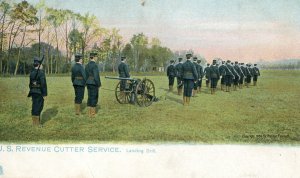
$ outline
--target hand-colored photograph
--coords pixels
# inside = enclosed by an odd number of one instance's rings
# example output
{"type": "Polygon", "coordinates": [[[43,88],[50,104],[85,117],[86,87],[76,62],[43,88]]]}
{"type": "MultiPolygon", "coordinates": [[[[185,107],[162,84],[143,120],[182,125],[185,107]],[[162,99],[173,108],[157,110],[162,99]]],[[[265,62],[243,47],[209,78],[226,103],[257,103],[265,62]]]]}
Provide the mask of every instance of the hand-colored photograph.
{"type": "Polygon", "coordinates": [[[205,0],[88,0],[83,1],[69,0],[1,0],[0,7],[0,144],[7,144],[160,144],[183,145],[260,145],[299,148],[300,138],[300,92],[300,2],[296,0],[254,1],[230,0],[231,1],[205,0]]]}

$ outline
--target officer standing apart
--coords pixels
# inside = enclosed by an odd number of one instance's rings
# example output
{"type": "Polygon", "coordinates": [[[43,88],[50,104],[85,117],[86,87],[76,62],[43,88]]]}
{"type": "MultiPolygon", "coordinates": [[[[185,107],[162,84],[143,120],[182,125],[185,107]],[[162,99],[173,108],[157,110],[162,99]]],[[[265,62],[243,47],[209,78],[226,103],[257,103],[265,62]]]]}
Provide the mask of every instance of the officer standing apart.
{"type": "Polygon", "coordinates": [[[191,60],[192,55],[191,53],[187,53],[186,56],[187,60],[186,61],[183,65],[182,70],[182,76],[184,83],[184,88],[183,101],[183,105],[189,105],[190,101],[190,97],[192,96],[192,91],[194,87],[194,85],[197,81],[198,78],[196,69],[194,65],[191,60]]]}
{"type": "Polygon", "coordinates": [[[40,60],[36,57],[34,59],[34,65],[33,63],[34,68],[31,72],[29,77],[30,77],[29,87],[30,89],[28,96],[28,97],[32,97],[32,108],[31,112],[32,116],[32,122],[34,126],[40,126],[41,122],[41,120],[40,116],[43,109],[44,103],[44,101],[47,95],[47,85],[46,78],[45,74],[43,70],[42,71],[43,67],[40,60]]]}
{"type": "Polygon", "coordinates": [[[76,55],[75,56],[75,62],[77,62],[73,65],[72,70],[71,78],[73,85],[75,93],[75,113],[76,115],[80,115],[81,114],[81,110],[80,106],[81,106],[84,95],[86,79],[86,75],[84,69],[82,65],[83,60],[82,59],[82,55],[78,54],[76,55]]]}
{"type": "Polygon", "coordinates": [[[181,56],[180,58],[179,56],[178,61],[179,63],[175,66],[176,72],[177,81],[177,85],[178,95],[181,95],[182,93],[183,83],[183,79],[181,78],[182,76],[181,71],[182,73],[182,68],[183,64],[181,56]]]}
{"type": "MultiPolygon", "coordinates": [[[[118,67],[118,71],[120,79],[121,78],[130,78],[130,76],[128,66],[126,63],[126,57],[124,56],[121,57],[121,62],[118,67]]],[[[125,92],[127,80],[121,80],[120,85],[120,91],[122,92],[120,92],[122,97],[125,97],[125,92]]]]}
{"type": "Polygon", "coordinates": [[[219,69],[217,65],[216,64],[217,61],[215,60],[213,60],[213,64],[211,65],[209,70],[210,74],[209,73],[211,85],[211,94],[215,94],[216,89],[217,87],[217,83],[220,77],[219,69]]]}
{"type": "Polygon", "coordinates": [[[87,78],[86,85],[87,85],[88,93],[88,98],[87,105],[89,108],[89,117],[94,117],[96,113],[96,106],[98,102],[99,93],[99,89],[101,86],[100,76],[98,66],[96,63],[97,55],[97,53],[90,53],[90,60],[88,64],[86,65],[85,70],[87,78]]]}
{"type": "Polygon", "coordinates": [[[176,75],[176,71],[174,65],[174,60],[172,60],[171,59],[170,64],[167,68],[167,74],[169,81],[169,91],[172,92],[173,90],[174,80],[176,75]]]}
{"type": "Polygon", "coordinates": [[[254,70],[253,75],[254,73],[253,80],[253,85],[256,86],[257,84],[257,80],[259,75],[260,77],[260,72],[257,66],[257,64],[254,64],[253,72],[254,70]]]}

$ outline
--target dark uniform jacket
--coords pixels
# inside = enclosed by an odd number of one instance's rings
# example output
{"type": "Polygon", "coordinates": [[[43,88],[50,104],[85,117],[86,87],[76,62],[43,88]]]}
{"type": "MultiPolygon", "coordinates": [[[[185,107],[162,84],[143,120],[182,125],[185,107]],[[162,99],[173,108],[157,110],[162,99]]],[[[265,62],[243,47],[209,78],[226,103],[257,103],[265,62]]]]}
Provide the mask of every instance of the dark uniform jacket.
{"type": "Polygon", "coordinates": [[[235,76],[233,72],[233,67],[229,64],[225,64],[224,70],[225,68],[224,73],[225,75],[234,77],[235,76]]]}
{"type": "Polygon", "coordinates": [[[118,69],[119,77],[126,78],[130,78],[129,71],[127,64],[126,64],[123,62],[121,62],[118,67],[118,69]]]}
{"type": "Polygon", "coordinates": [[[254,74],[256,76],[260,76],[260,72],[258,68],[256,67],[253,68],[254,74]]]}
{"type": "Polygon", "coordinates": [[[72,71],[71,80],[72,80],[73,86],[85,86],[86,80],[86,74],[82,65],[78,63],[77,63],[72,67],[72,71]]]}
{"type": "Polygon", "coordinates": [[[250,67],[246,67],[245,70],[246,71],[245,74],[247,76],[252,76],[252,71],[250,67]]]}
{"type": "Polygon", "coordinates": [[[204,75],[205,75],[207,79],[211,77],[209,76],[210,74],[210,70],[209,72],[210,68],[211,67],[206,67],[204,70],[204,75]]]}
{"type": "Polygon", "coordinates": [[[198,79],[198,75],[194,64],[189,60],[188,60],[183,64],[182,69],[182,78],[185,79],[190,79],[196,81],[198,79]]]}
{"type": "Polygon", "coordinates": [[[222,64],[219,68],[219,73],[221,76],[225,76],[225,68],[226,68],[224,64],[222,64]]]}
{"type": "Polygon", "coordinates": [[[176,71],[174,65],[169,65],[167,69],[167,76],[174,77],[176,76],[176,71]]]}
{"type": "Polygon", "coordinates": [[[244,71],[242,70],[240,66],[236,65],[235,64],[234,68],[236,72],[237,72],[240,77],[244,77],[245,75],[244,76],[244,71]]]}
{"type": "Polygon", "coordinates": [[[182,72],[181,74],[182,71],[183,63],[178,63],[175,67],[176,73],[176,77],[180,77],[178,78],[182,77],[182,72]]]}
{"type": "Polygon", "coordinates": [[[212,78],[219,79],[220,77],[219,68],[215,65],[211,65],[209,70],[210,74],[209,73],[210,78],[212,78]]]}
{"type": "Polygon", "coordinates": [[[201,65],[199,64],[197,64],[197,68],[198,76],[199,79],[202,79],[204,74],[203,73],[203,69],[201,65]]]}
{"type": "Polygon", "coordinates": [[[93,85],[99,87],[101,87],[101,83],[100,79],[99,70],[97,64],[93,61],[91,61],[86,65],[85,70],[87,78],[86,83],[88,85],[93,85]]]}
{"type": "Polygon", "coordinates": [[[29,97],[31,97],[31,94],[41,94],[43,96],[47,96],[47,87],[46,78],[45,74],[43,70],[39,70],[35,69],[30,73],[30,79],[29,86],[30,90],[28,96],[29,97]],[[38,71],[38,75],[37,73],[38,71]]]}
{"type": "Polygon", "coordinates": [[[246,66],[245,68],[242,64],[241,69],[243,72],[245,77],[246,75],[246,66]]]}

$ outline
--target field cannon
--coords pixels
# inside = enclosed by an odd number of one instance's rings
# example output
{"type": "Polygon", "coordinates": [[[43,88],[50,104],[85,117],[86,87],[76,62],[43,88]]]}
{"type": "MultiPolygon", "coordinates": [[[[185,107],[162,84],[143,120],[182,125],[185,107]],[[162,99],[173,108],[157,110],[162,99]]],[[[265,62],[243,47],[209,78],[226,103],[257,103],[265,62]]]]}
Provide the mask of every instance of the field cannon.
{"type": "Polygon", "coordinates": [[[153,82],[149,79],[145,78],[141,80],[142,79],[129,78],[113,77],[109,76],[105,76],[106,79],[109,79],[120,80],[116,86],[115,89],[115,96],[117,100],[120,104],[126,104],[130,103],[133,104],[137,103],[139,106],[143,107],[147,107],[151,105],[154,101],[155,102],[159,100],[155,97],[155,87],[153,82]]]}

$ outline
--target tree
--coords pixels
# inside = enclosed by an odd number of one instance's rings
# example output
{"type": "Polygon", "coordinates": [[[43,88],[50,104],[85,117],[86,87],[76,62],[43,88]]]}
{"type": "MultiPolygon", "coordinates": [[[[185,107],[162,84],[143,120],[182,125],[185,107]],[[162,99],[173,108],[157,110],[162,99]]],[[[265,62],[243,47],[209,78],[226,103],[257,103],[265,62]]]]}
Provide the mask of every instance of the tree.
{"type": "Polygon", "coordinates": [[[18,70],[20,60],[20,56],[21,50],[24,46],[25,36],[27,31],[27,27],[35,25],[38,21],[38,18],[36,17],[37,11],[35,8],[26,1],[22,1],[22,2],[17,4],[15,8],[13,9],[13,13],[12,15],[14,19],[20,21],[21,27],[22,25],[21,30],[23,33],[22,37],[18,51],[17,62],[15,68],[14,75],[16,75],[18,70]]]}
{"type": "Polygon", "coordinates": [[[147,47],[148,43],[148,38],[142,33],[135,35],[131,38],[130,42],[133,47],[134,61],[134,67],[136,72],[138,71],[141,63],[142,63],[141,61],[142,59],[140,58],[143,53],[147,47]]]}
{"type": "MultiPolygon", "coordinates": [[[[58,73],[58,63],[61,59],[60,53],[59,50],[59,45],[58,32],[58,28],[63,24],[64,18],[63,12],[60,10],[55,9],[51,8],[47,8],[47,15],[48,13],[47,19],[48,21],[54,28],[56,43],[56,56],[55,69],[55,73],[58,73]]],[[[52,70],[51,68],[51,72],[52,74],[52,70]]],[[[52,64],[51,67],[52,69],[52,64]]]]}
{"type": "Polygon", "coordinates": [[[0,36],[0,75],[2,75],[3,64],[4,52],[4,38],[6,37],[5,30],[6,30],[5,27],[6,20],[11,8],[10,4],[4,1],[2,1],[0,5],[0,11],[1,15],[0,18],[1,23],[0,36]]]}

